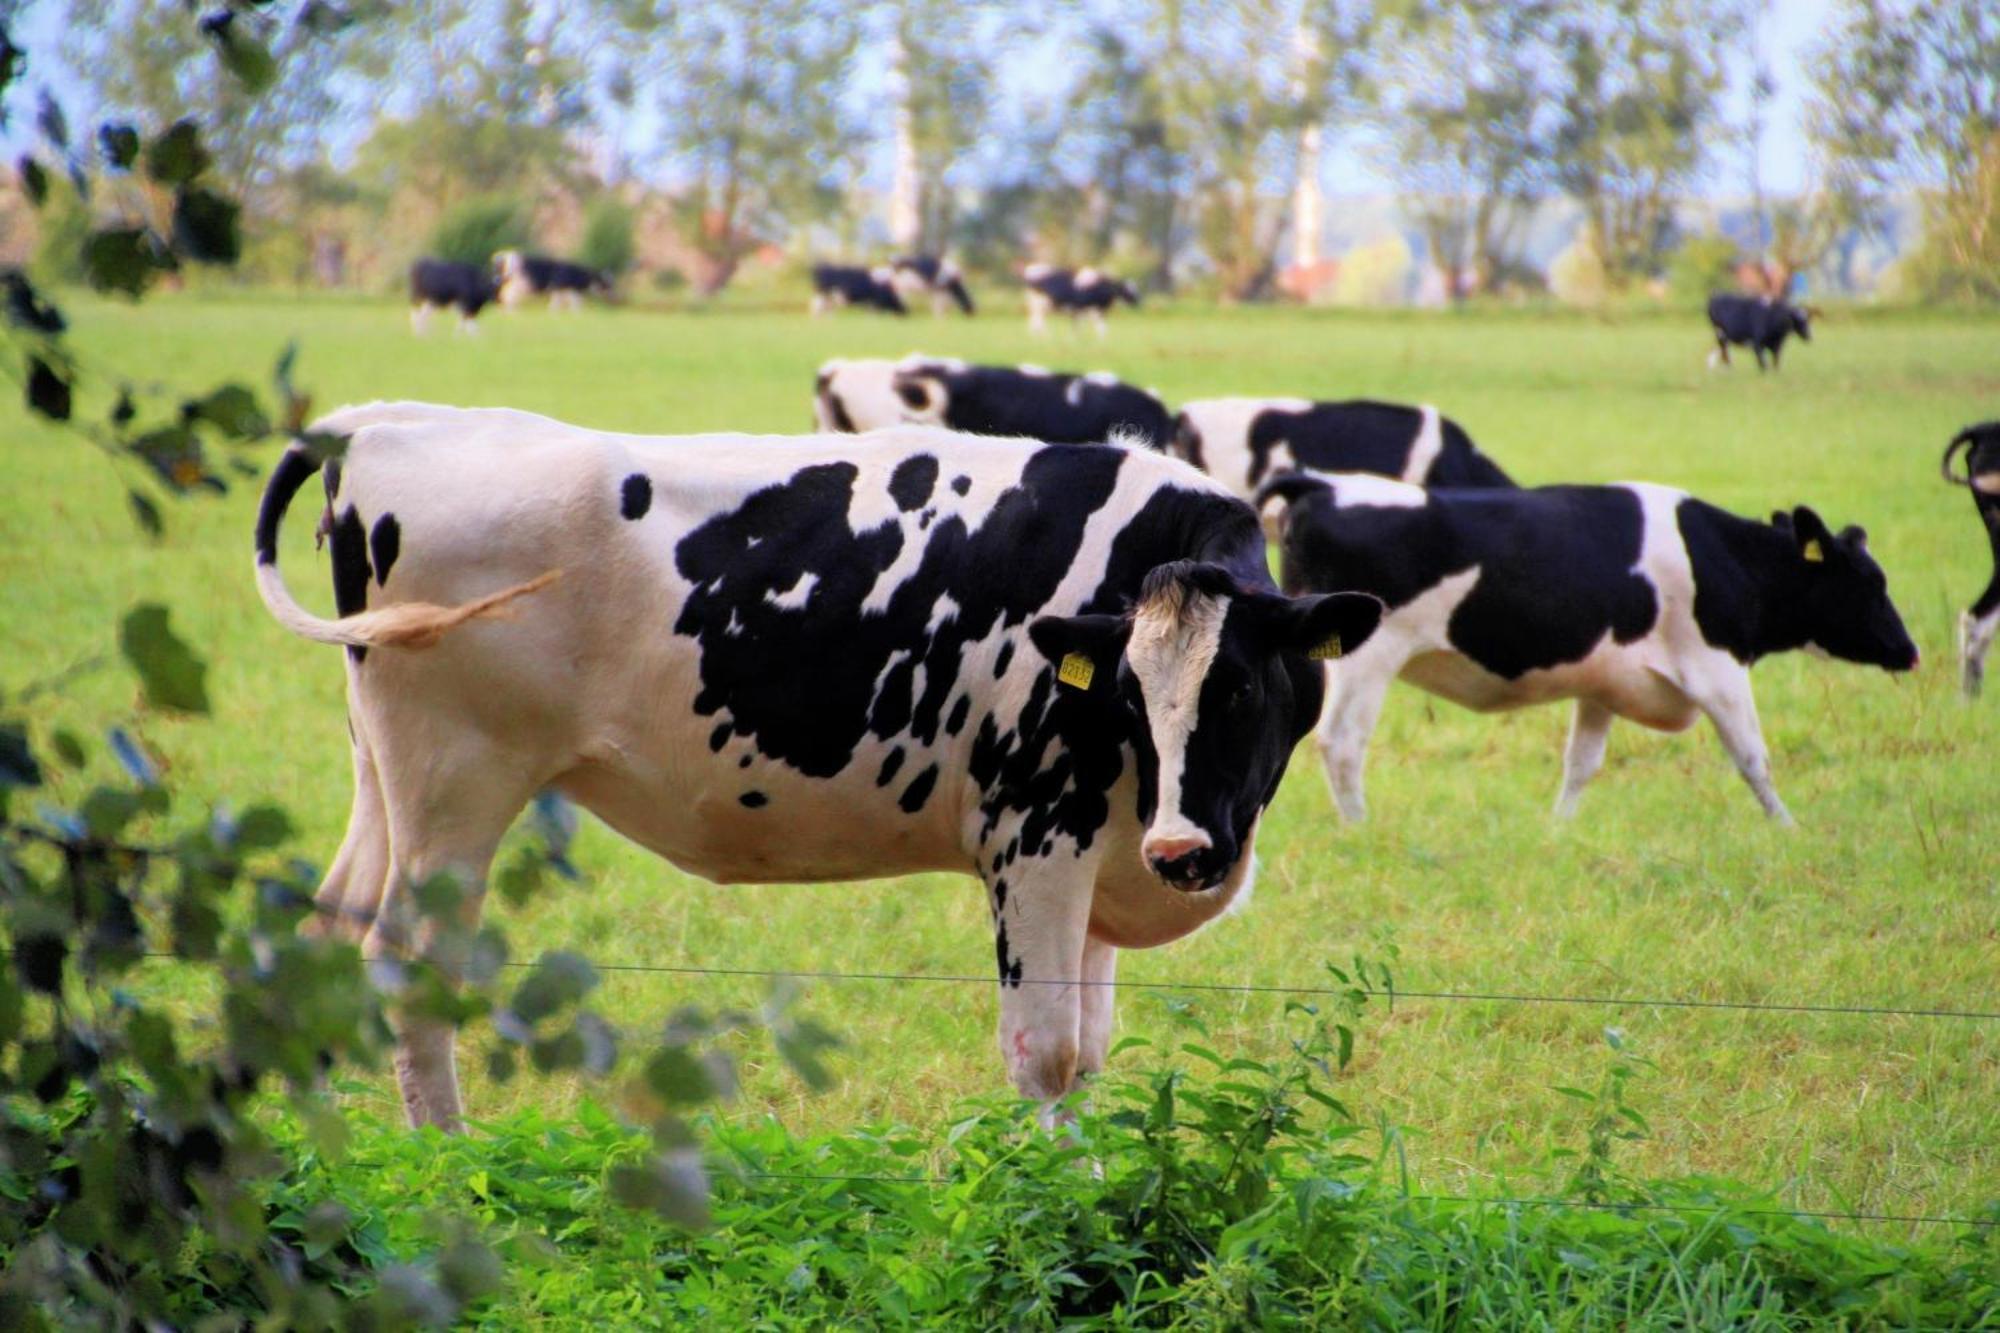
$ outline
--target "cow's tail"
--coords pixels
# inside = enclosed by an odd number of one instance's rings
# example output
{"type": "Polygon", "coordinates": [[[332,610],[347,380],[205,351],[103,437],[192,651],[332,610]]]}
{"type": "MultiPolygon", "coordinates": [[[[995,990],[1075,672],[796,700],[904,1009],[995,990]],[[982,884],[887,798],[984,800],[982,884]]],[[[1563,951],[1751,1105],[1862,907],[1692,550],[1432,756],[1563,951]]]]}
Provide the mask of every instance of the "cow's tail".
{"type": "Polygon", "coordinates": [[[402,603],[333,620],[317,616],[295,601],[283,578],[277,560],[278,531],[285,511],[301,487],[321,469],[321,458],[302,440],[290,446],[275,467],[261,499],[255,532],[256,580],[260,596],[275,619],[288,630],[311,641],[354,647],[400,647],[420,649],[434,645],[447,631],[473,618],[494,614],[514,600],[544,588],[562,575],[559,569],[451,608],[425,603],[402,603]]]}
{"type": "Polygon", "coordinates": [[[1947,445],[1941,460],[1941,474],[1948,483],[1969,487],[1971,483],[1969,459],[1966,472],[1962,474],[1954,471],[1952,464],[1954,455],[1962,450],[1969,450],[1974,442],[1974,427],[1969,427],[1962,431],[1947,445]]]}

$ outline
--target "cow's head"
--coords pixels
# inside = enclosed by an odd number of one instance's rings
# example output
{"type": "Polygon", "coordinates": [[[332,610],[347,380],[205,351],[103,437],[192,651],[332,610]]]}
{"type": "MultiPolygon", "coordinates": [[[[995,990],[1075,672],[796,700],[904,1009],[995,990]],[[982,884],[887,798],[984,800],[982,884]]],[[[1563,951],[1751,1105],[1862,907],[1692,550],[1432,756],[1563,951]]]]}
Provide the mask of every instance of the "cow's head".
{"type": "Polygon", "coordinates": [[[1810,312],[1806,307],[1793,306],[1788,308],[1789,317],[1792,330],[1803,341],[1810,342],[1810,312]]]}
{"type": "Polygon", "coordinates": [[[1802,588],[1788,609],[1808,645],[1834,658],[1896,671],[1913,669],[1920,656],[1889,596],[1884,572],[1868,550],[1865,530],[1853,525],[1834,535],[1813,509],[1802,506],[1773,514],[1772,525],[1790,538],[1804,576],[1802,588]]]}
{"type": "Polygon", "coordinates": [[[1141,303],[1140,294],[1136,286],[1128,281],[1114,279],[1109,282],[1115,300],[1123,300],[1135,308],[1139,307],[1141,303]]]}
{"type": "Polygon", "coordinates": [[[494,254],[490,262],[495,283],[504,284],[520,276],[525,272],[525,262],[523,254],[518,249],[505,249],[494,254]]]}
{"type": "Polygon", "coordinates": [[[1145,579],[1139,601],[1125,614],[1041,618],[1029,627],[1035,646],[1057,667],[1062,687],[1080,691],[1102,709],[1117,710],[1136,751],[1139,782],[1138,817],[1146,827],[1140,851],[1152,873],[1174,888],[1196,892],[1222,884],[1245,860],[1259,816],[1275,795],[1293,748],[1317,718],[1324,691],[1318,658],[1354,649],[1374,631],[1383,609],[1373,596],[1341,593],[1293,598],[1243,586],[1221,566],[1184,560],[1155,568],[1145,579]]]}
{"type": "Polygon", "coordinates": [[[815,379],[815,426],[819,431],[849,433],[870,431],[899,423],[905,418],[892,384],[897,368],[896,363],[879,359],[834,359],[821,364],[815,379]]]}

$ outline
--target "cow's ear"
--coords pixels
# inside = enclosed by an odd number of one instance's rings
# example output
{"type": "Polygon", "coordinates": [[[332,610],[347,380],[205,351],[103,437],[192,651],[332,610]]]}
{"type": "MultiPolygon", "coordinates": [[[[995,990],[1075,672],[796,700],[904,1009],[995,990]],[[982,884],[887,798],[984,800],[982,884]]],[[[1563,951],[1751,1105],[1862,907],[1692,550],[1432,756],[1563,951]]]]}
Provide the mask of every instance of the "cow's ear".
{"type": "Polygon", "coordinates": [[[1083,693],[1108,693],[1129,635],[1129,624],[1123,616],[1098,614],[1067,617],[1041,617],[1029,625],[1029,635],[1036,648],[1056,667],[1059,684],[1083,693]]]}
{"type": "Polygon", "coordinates": [[[1333,593],[1288,599],[1280,612],[1275,639],[1279,651],[1302,652],[1314,660],[1334,660],[1360,647],[1377,628],[1384,612],[1383,602],[1369,593],[1333,593]]]}
{"type": "Polygon", "coordinates": [[[1798,547],[1802,559],[1810,563],[1823,563],[1826,557],[1826,548],[1833,540],[1832,535],[1823,521],[1812,508],[1802,505],[1794,508],[1791,517],[1791,534],[1798,547]]]}
{"type": "Polygon", "coordinates": [[[1782,510],[1777,510],[1772,513],[1770,521],[1771,525],[1780,532],[1789,533],[1791,530],[1792,522],[1790,514],[1782,510]]]}

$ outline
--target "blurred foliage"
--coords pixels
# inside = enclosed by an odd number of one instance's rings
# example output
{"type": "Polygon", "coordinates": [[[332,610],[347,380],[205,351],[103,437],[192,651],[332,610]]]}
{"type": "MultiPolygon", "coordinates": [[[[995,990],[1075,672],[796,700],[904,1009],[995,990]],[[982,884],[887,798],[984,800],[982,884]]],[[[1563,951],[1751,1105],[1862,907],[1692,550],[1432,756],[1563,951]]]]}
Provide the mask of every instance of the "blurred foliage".
{"type": "Polygon", "coordinates": [[[615,277],[629,271],[635,259],[635,216],[632,208],[619,199],[606,195],[593,200],[585,210],[582,237],[576,254],[579,262],[615,277]]]}
{"type": "Polygon", "coordinates": [[[470,199],[447,212],[430,234],[426,252],[431,257],[486,268],[496,253],[510,249],[532,249],[533,241],[532,227],[527,208],[518,199],[503,195],[488,195],[470,199]]]}
{"type": "Polygon", "coordinates": [[[1675,250],[1668,263],[1667,282],[1670,299],[1678,305],[1704,310],[1710,294],[1736,290],[1735,267],[1740,254],[1734,241],[1715,233],[1709,232],[1689,236],[1675,250]]]}

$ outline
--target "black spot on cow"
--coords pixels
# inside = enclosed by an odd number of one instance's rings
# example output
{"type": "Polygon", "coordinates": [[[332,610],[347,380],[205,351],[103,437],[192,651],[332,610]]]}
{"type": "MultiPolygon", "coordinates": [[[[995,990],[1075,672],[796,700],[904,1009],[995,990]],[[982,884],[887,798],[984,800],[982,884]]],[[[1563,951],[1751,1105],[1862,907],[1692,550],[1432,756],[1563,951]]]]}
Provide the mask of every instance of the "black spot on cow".
{"type": "MultiPolygon", "coordinates": [[[[344,618],[366,610],[368,584],[371,577],[366,529],[355,506],[349,504],[331,527],[329,543],[334,595],[337,613],[344,618]]],[[[366,659],[366,647],[350,646],[347,651],[351,659],[358,663],[366,659]]]]}
{"type": "Polygon", "coordinates": [[[634,521],[642,518],[649,511],[652,500],[652,487],[649,479],[645,474],[636,472],[625,477],[621,485],[620,513],[624,519],[634,521]]]}
{"type": "Polygon", "coordinates": [[[932,508],[925,508],[919,516],[918,525],[920,531],[927,530],[936,516],[936,510],[932,508]]]}
{"type": "Polygon", "coordinates": [[[768,805],[769,797],[761,791],[750,790],[743,793],[738,797],[740,802],[745,808],[756,809],[768,805]]]}
{"type": "Polygon", "coordinates": [[[900,745],[891,748],[881,764],[876,780],[877,787],[886,787],[892,781],[901,768],[905,758],[905,751],[900,745]]]}
{"type": "Polygon", "coordinates": [[[952,490],[958,495],[962,497],[968,493],[971,485],[971,480],[969,476],[964,474],[959,474],[953,478],[950,484],[952,490]]]}
{"type": "Polygon", "coordinates": [[[739,758],[739,769],[747,769],[753,762],[751,755],[746,753],[739,758]]]}
{"type": "Polygon", "coordinates": [[[915,814],[921,810],[934,789],[938,775],[938,767],[934,764],[927,767],[914,778],[898,800],[899,807],[907,813],[915,814]]]}
{"type": "Polygon", "coordinates": [[[893,470],[889,483],[889,492],[902,511],[912,512],[923,506],[933,493],[939,472],[939,464],[935,455],[919,454],[906,459],[893,470]]]}
{"type": "Polygon", "coordinates": [[[1002,987],[1012,987],[1018,989],[1022,984],[1022,966],[1020,960],[1010,956],[1006,926],[1003,920],[996,929],[996,952],[999,981],[1002,987]]]}
{"type": "Polygon", "coordinates": [[[968,717],[970,706],[970,695],[961,695],[954,704],[945,724],[945,730],[948,735],[955,736],[961,732],[968,717]]]}
{"type": "Polygon", "coordinates": [[[1005,675],[1013,660],[1015,645],[1012,639],[1004,640],[996,656],[993,672],[995,679],[999,679],[1005,675]]]}
{"type": "MultiPolygon", "coordinates": [[[[1276,462],[1329,472],[1364,472],[1393,477],[1402,477],[1425,421],[1420,408],[1368,400],[1315,403],[1296,411],[1270,407],[1253,417],[1246,439],[1252,458],[1247,482],[1256,486],[1274,470],[1274,454],[1282,444],[1291,457],[1276,462]]],[[[1479,451],[1465,431],[1448,417],[1439,419],[1440,449],[1421,481],[1434,487],[1511,487],[1514,483],[1491,459],[1479,451]]],[[[1201,445],[1198,431],[1190,424],[1181,447],[1184,456],[1200,465],[1201,445]]]]}
{"type": "Polygon", "coordinates": [[[732,733],[733,729],[731,725],[725,722],[712,729],[708,742],[711,752],[719,752],[727,743],[732,733]]]}
{"type": "Polygon", "coordinates": [[[379,517],[371,530],[369,543],[374,565],[374,576],[378,586],[385,586],[391,569],[397,559],[400,548],[400,529],[398,521],[392,513],[386,513],[379,517]]]}
{"type": "MultiPolygon", "coordinates": [[[[992,896],[993,908],[996,914],[1004,907],[1008,893],[1008,886],[1005,879],[996,875],[992,888],[992,896]]],[[[1000,868],[996,861],[996,871],[1000,868]]]]}

